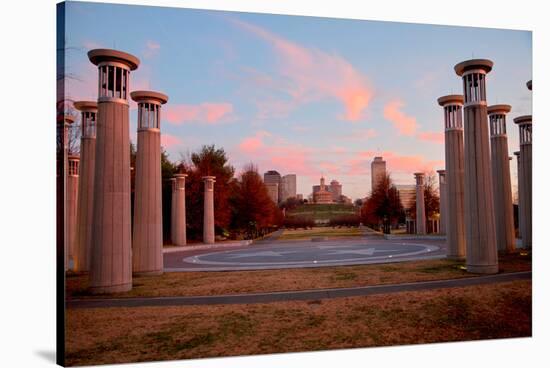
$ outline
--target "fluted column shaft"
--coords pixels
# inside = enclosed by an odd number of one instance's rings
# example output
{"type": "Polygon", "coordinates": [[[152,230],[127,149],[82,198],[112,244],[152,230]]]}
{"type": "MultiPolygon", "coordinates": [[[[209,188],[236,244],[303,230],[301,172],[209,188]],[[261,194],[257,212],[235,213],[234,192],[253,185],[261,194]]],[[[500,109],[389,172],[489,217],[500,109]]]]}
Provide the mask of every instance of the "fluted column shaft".
{"type": "Polygon", "coordinates": [[[204,185],[204,207],[203,230],[203,242],[207,244],[213,244],[215,241],[215,231],[214,208],[214,177],[210,176],[205,176],[207,177],[203,177],[204,185]]]}

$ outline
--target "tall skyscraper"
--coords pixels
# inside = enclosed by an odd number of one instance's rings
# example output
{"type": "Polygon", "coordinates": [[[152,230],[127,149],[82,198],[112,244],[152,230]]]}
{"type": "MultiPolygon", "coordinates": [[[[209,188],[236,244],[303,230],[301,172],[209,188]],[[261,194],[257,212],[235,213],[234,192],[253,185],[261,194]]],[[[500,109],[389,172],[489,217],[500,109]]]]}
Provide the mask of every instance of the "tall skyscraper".
{"type": "Polygon", "coordinates": [[[270,197],[272,201],[276,204],[278,204],[279,200],[278,191],[279,193],[279,185],[276,183],[274,183],[266,182],[265,185],[267,189],[269,197],[270,197]]]}
{"type": "Polygon", "coordinates": [[[294,174],[287,174],[282,177],[281,182],[279,200],[280,201],[282,202],[291,197],[296,197],[296,175],[294,174]]]}
{"type": "Polygon", "coordinates": [[[381,180],[385,177],[386,173],[386,163],[383,159],[383,157],[375,157],[371,164],[371,190],[373,190],[381,180]]]}
{"type": "Polygon", "coordinates": [[[269,191],[272,192],[274,187],[274,184],[276,184],[278,189],[277,195],[276,199],[272,194],[271,196],[273,200],[274,198],[275,203],[278,203],[281,196],[282,179],[280,173],[274,170],[270,170],[265,173],[264,174],[264,182],[268,188],[269,191]]]}

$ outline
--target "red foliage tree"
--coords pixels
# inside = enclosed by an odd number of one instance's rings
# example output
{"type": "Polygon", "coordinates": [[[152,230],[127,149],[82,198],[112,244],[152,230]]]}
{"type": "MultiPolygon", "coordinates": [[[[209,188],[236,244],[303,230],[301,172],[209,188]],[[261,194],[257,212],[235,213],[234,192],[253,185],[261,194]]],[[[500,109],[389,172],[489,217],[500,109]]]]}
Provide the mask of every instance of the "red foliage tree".
{"type": "MultiPolygon", "coordinates": [[[[437,181],[435,173],[431,172],[425,175],[424,191],[425,213],[427,219],[438,213],[439,213],[439,208],[440,202],[437,185],[437,181]]],[[[410,212],[413,217],[416,217],[416,200],[411,207],[410,212]]]]}
{"type": "Polygon", "coordinates": [[[397,190],[393,184],[389,174],[381,179],[377,186],[372,191],[369,197],[365,200],[361,209],[361,221],[366,225],[378,229],[382,226],[385,233],[390,233],[390,225],[396,224],[399,218],[403,216],[403,209],[397,190]]]}
{"type": "Polygon", "coordinates": [[[186,181],[186,205],[188,229],[188,237],[198,239],[202,238],[204,195],[204,186],[202,176],[215,176],[214,193],[214,202],[215,224],[217,234],[228,235],[227,231],[231,218],[231,210],[229,202],[229,197],[232,190],[232,181],[234,173],[234,169],[229,163],[225,152],[222,147],[218,149],[213,145],[208,146],[203,146],[199,152],[192,153],[188,158],[183,160],[180,167],[182,172],[188,174],[186,181]]]}
{"type": "Polygon", "coordinates": [[[282,212],[270,198],[266,187],[256,166],[252,164],[247,164],[239,178],[233,182],[233,192],[230,202],[233,211],[232,220],[232,227],[246,233],[246,237],[256,237],[265,233],[271,228],[279,225],[282,220],[282,212]]]}

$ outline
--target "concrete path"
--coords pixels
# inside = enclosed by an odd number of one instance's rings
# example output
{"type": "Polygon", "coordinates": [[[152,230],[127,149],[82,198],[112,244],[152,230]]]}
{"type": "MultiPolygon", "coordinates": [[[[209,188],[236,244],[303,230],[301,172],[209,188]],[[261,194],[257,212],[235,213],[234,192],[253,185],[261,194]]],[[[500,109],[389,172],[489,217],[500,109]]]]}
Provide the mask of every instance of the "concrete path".
{"type": "Polygon", "coordinates": [[[417,291],[490,284],[518,280],[530,280],[532,276],[531,271],[511,273],[446,280],[442,280],[408,283],[381,285],[347,288],[323,289],[277,292],[209,296],[165,297],[133,298],[103,299],[73,299],[66,302],[66,308],[96,308],[119,307],[172,306],[199,305],[244,304],[263,303],[328,299],[344,297],[363,296],[410,291],[417,291]]]}
{"type": "Polygon", "coordinates": [[[279,229],[263,238],[264,239],[256,240],[255,239],[254,244],[266,244],[271,243],[277,241],[279,237],[283,234],[284,230],[285,229],[279,229]]]}
{"type": "Polygon", "coordinates": [[[244,240],[242,241],[228,241],[220,242],[212,244],[208,244],[200,243],[191,245],[179,246],[175,246],[163,247],[163,254],[168,253],[185,252],[201,250],[210,249],[217,249],[235,247],[239,247],[248,246],[254,242],[251,240],[244,240]]]}
{"type": "Polygon", "coordinates": [[[226,271],[301,268],[369,264],[444,258],[446,254],[444,242],[414,241],[395,241],[386,240],[377,234],[368,234],[358,237],[335,239],[313,242],[309,240],[275,240],[281,235],[276,233],[273,236],[260,242],[255,242],[248,246],[191,251],[164,253],[164,272],[206,271],[226,271]]]}

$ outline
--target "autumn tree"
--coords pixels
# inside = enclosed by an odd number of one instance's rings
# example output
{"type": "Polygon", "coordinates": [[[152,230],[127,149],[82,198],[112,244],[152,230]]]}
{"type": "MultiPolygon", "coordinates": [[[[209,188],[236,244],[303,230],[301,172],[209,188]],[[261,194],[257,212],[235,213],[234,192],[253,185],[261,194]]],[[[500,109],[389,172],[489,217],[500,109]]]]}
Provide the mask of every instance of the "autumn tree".
{"type": "Polygon", "coordinates": [[[396,224],[399,218],[403,216],[404,211],[396,188],[393,184],[390,176],[388,173],[380,180],[369,196],[365,200],[361,209],[361,221],[365,224],[378,229],[382,226],[384,233],[390,233],[390,228],[391,224],[396,224]]]}
{"type": "MultiPolygon", "coordinates": [[[[424,188],[425,215],[428,220],[430,218],[439,212],[440,199],[439,197],[437,183],[438,182],[436,176],[434,172],[430,172],[425,175],[424,188]]],[[[416,215],[416,200],[411,207],[411,214],[416,215]]]]}
{"type": "Polygon", "coordinates": [[[221,148],[217,148],[213,145],[204,146],[197,152],[192,153],[182,161],[181,165],[182,171],[188,175],[186,182],[186,199],[188,230],[188,237],[198,239],[202,237],[203,219],[203,206],[204,188],[202,176],[215,176],[214,193],[214,202],[215,226],[217,234],[228,235],[227,231],[231,218],[231,210],[229,202],[230,193],[233,189],[233,185],[232,181],[234,174],[234,168],[228,163],[228,159],[225,151],[221,148]]]}
{"type": "Polygon", "coordinates": [[[280,210],[271,199],[257,167],[252,164],[245,165],[245,167],[238,180],[234,182],[234,189],[230,199],[232,211],[232,219],[231,224],[233,228],[246,232],[248,238],[253,238],[263,234],[270,228],[277,225],[280,220],[280,210]]]}

